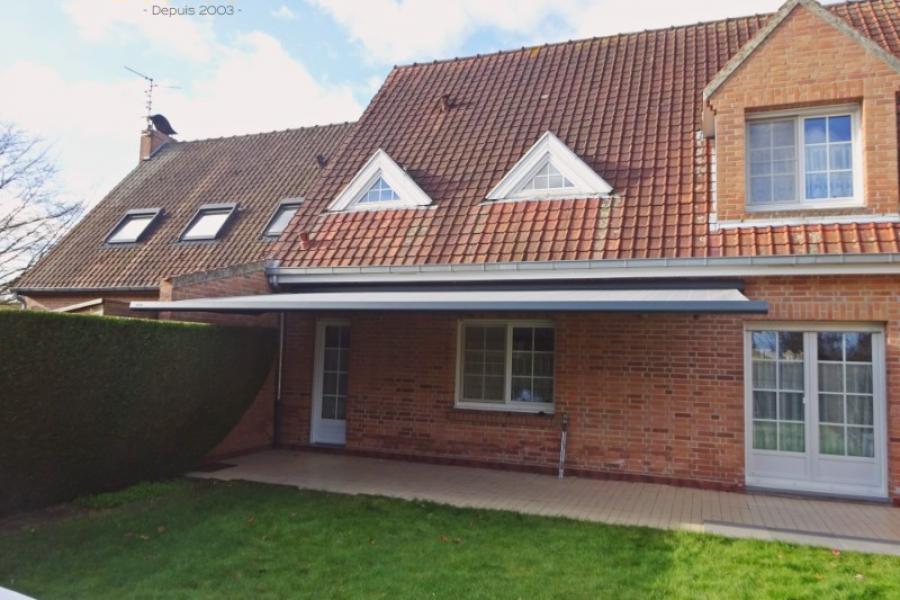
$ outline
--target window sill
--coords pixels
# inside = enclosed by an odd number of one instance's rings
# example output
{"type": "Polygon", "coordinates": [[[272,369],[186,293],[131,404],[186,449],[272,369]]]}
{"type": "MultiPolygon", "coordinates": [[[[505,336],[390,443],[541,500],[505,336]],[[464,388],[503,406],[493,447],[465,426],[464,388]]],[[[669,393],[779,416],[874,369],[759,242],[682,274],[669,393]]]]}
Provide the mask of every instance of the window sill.
{"type": "Polygon", "coordinates": [[[865,202],[858,199],[839,199],[835,200],[812,202],[801,202],[759,205],[754,205],[746,204],[745,209],[747,213],[801,212],[851,208],[861,208],[865,207],[865,202]]]}
{"type": "Polygon", "coordinates": [[[463,402],[456,402],[453,409],[464,410],[470,410],[494,412],[501,412],[522,414],[549,415],[554,415],[554,405],[550,404],[537,404],[533,405],[511,404],[498,404],[463,402]]]}

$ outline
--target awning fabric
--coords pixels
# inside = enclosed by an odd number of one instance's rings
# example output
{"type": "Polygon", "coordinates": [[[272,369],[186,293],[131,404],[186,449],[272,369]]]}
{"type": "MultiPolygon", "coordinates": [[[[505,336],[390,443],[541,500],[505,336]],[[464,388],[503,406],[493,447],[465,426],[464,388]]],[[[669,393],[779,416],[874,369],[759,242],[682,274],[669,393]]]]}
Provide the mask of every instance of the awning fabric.
{"type": "Polygon", "coordinates": [[[143,311],[262,312],[281,311],[568,311],[663,313],[667,312],[714,313],[767,313],[768,302],[750,300],[737,289],[654,289],[546,290],[473,290],[357,291],[289,293],[231,297],[203,298],[172,301],[138,301],[130,303],[132,310],[143,311]]]}

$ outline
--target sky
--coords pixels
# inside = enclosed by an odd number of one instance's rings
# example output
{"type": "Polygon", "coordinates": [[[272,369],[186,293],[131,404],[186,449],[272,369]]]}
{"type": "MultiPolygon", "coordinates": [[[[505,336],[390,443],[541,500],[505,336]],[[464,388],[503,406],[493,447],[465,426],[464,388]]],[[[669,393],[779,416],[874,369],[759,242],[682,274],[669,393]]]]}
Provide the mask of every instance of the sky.
{"type": "Polygon", "coordinates": [[[393,66],[566,40],[620,33],[774,11],[782,0],[449,0],[234,0],[220,4],[228,14],[205,16],[196,14],[206,2],[151,0],[64,0],[32,2],[0,0],[0,122],[9,122],[42,139],[58,167],[57,188],[62,199],[92,206],[137,164],[140,131],[144,126],[145,81],[123,68],[127,66],[155,78],[160,85],[153,94],[153,112],[165,114],[182,139],[198,139],[356,120],[393,66]]]}

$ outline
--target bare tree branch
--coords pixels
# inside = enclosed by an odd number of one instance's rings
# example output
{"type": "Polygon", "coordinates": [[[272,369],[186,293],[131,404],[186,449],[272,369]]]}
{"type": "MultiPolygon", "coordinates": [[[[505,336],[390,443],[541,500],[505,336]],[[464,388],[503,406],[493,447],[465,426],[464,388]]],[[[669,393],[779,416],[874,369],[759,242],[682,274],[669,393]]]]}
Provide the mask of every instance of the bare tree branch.
{"type": "Polygon", "coordinates": [[[80,204],[61,201],[53,184],[56,170],[42,141],[10,124],[0,123],[0,303],[11,300],[10,290],[18,278],[48,252],[80,216],[82,210],[80,204]]]}

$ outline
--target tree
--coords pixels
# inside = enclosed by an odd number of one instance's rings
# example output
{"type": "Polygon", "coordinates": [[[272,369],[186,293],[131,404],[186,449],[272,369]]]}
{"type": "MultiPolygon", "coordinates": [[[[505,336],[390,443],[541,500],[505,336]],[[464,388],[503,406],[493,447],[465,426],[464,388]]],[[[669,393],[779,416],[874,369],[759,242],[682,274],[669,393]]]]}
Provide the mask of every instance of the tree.
{"type": "Polygon", "coordinates": [[[47,153],[47,149],[41,140],[8,123],[0,123],[0,303],[10,298],[10,289],[18,278],[48,251],[77,219],[82,211],[80,204],[61,201],[53,185],[56,170],[47,153]]]}

